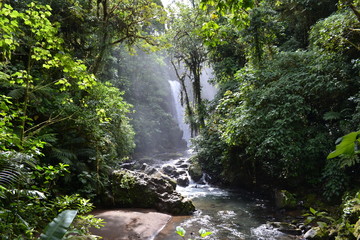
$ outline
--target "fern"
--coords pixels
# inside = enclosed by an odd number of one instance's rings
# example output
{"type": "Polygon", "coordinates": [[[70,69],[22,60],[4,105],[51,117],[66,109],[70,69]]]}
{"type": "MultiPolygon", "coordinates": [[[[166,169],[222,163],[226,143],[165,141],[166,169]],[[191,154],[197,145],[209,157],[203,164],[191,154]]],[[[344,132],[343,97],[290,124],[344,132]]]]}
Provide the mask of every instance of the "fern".
{"type": "Polygon", "coordinates": [[[29,168],[34,167],[34,160],[28,155],[22,153],[10,152],[2,152],[0,155],[0,185],[4,187],[9,187],[16,183],[22,182],[29,171],[29,168]]]}
{"type": "Polygon", "coordinates": [[[70,164],[71,163],[75,160],[77,159],[77,157],[75,153],[68,149],[54,148],[53,148],[51,153],[50,156],[51,157],[59,160],[64,163],[70,164]]]}

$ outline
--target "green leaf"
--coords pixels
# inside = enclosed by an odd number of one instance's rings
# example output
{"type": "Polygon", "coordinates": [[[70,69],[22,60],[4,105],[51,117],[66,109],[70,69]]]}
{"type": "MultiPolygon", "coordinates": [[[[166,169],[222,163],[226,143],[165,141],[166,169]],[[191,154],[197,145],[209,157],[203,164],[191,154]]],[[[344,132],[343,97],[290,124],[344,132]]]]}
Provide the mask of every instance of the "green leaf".
{"type": "Polygon", "coordinates": [[[208,232],[204,229],[200,229],[199,232],[199,233],[201,237],[205,237],[212,234],[212,232],[208,232]]]}
{"type": "Polygon", "coordinates": [[[53,220],[53,221],[49,223],[45,230],[45,233],[42,233],[39,239],[44,240],[59,240],[63,239],[64,235],[66,234],[67,230],[73,221],[78,211],[76,210],[66,210],[62,212],[53,220]]]}
{"type": "Polygon", "coordinates": [[[176,227],[176,232],[179,236],[184,237],[186,233],[185,229],[179,226],[176,227]]]}
{"type": "Polygon", "coordinates": [[[315,215],[317,212],[316,210],[310,207],[310,212],[315,215]]]}
{"type": "Polygon", "coordinates": [[[355,152],[355,142],[359,140],[357,140],[359,133],[360,135],[360,131],[356,131],[358,132],[352,132],[342,137],[341,141],[336,147],[335,151],[331,152],[327,157],[327,159],[331,159],[343,154],[348,155],[353,155],[355,152]]]}

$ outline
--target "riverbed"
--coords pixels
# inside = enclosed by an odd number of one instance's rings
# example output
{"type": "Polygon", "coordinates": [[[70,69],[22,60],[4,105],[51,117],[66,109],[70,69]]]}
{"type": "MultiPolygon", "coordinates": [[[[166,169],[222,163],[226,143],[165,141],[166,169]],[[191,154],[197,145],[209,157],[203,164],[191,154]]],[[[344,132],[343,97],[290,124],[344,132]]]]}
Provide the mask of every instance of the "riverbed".
{"type": "MultiPolygon", "coordinates": [[[[269,222],[279,221],[276,216],[276,212],[272,206],[270,201],[253,193],[247,191],[230,189],[225,189],[208,184],[203,180],[201,184],[193,182],[190,178],[190,184],[185,187],[177,186],[176,190],[186,197],[192,200],[197,210],[192,216],[187,216],[173,217],[167,225],[158,235],[154,240],[178,240],[181,238],[175,233],[177,225],[183,227],[187,233],[185,239],[194,239],[202,228],[213,233],[205,239],[213,239],[219,240],[226,239],[230,240],[234,239],[259,240],[291,240],[300,239],[302,237],[285,234],[267,224],[269,222]]],[[[162,165],[169,164],[175,166],[184,165],[176,163],[187,161],[188,157],[181,157],[177,159],[171,159],[155,163],[152,165],[160,169],[162,165]]]]}
{"type": "Polygon", "coordinates": [[[287,235],[267,225],[267,221],[274,221],[278,220],[274,216],[274,212],[271,208],[270,203],[266,200],[256,197],[251,193],[245,191],[221,189],[207,184],[203,185],[193,184],[185,188],[179,187],[178,191],[192,200],[197,210],[193,216],[187,217],[174,217],[154,240],[179,240],[179,236],[174,232],[177,226],[183,227],[187,232],[187,239],[198,235],[199,229],[204,229],[213,233],[205,239],[226,239],[231,240],[235,239],[258,240],[288,240],[301,239],[300,236],[287,235]]]}

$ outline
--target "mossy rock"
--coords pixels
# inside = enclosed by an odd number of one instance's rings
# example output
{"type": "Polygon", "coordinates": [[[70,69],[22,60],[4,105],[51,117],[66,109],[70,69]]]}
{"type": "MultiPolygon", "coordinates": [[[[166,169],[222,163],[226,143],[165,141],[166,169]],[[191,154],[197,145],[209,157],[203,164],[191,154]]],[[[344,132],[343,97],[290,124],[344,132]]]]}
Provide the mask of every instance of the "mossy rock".
{"type": "Polygon", "coordinates": [[[136,172],[124,169],[124,170],[113,171],[112,176],[112,202],[113,207],[144,208],[150,208],[155,209],[161,212],[169,213],[175,215],[188,215],[195,211],[195,208],[190,200],[188,200],[175,191],[172,182],[166,179],[152,176],[139,172],[136,172]]]}
{"type": "Polygon", "coordinates": [[[202,169],[199,163],[195,162],[191,164],[189,168],[189,174],[192,179],[196,182],[200,181],[201,177],[202,179],[203,173],[202,169]]]}

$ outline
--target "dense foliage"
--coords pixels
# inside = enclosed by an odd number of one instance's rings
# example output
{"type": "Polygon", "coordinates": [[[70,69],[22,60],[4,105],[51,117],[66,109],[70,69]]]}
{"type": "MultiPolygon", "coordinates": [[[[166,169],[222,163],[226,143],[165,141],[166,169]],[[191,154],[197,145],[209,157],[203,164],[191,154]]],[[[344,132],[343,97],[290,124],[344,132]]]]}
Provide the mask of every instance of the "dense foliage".
{"type": "MultiPolygon", "coordinates": [[[[109,169],[116,167],[135,153],[150,154],[177,149],[185,144],[181,140],[182,134],[172,117],[171,100],[168,80],[178,79],[182,88],[181,101],[186,108],[187,118],[193,131],[196,158],[213,179],[230,185],[243,186],[280,187],[305,192],[315,191],[325,200],[337,202],[345,195],[344,205],[356,205],[359,194],[343,195],[348,191],[358,192],[360,185],[358,174],[360,169],[358,145],[360,122],[359,80],[360,60],[360,2],[356,0],[265,0],[217,1],[211,0],[191,1],[191,6],[179,6],[165,11],[160,1],[105,0],[13,1],[5,0],[0,3],[0,229],[5,239],[33,238],[62,211],[73,208],[79,208],[78,224],[72,232],[89,236],[88,227],[101,225],[100,221],[83,215],[92,209],[89,199],[101,204],[101,194],[107,194],[109,169]],[[206,65],[210,65],[214,71],[212,82],[219,89],[216,98],[210,103],[202,98],[201,72],[206,65]]],[[[359,224],[344,213],[339,221],[346,226],[332,232],[339,237],[358,236],[359,224]]],[[[322,216],[322,212],[313,209],[310,214],[322,216]]]]}
{"type": "MultiPolygon", "coordinates": [[[[352,9],[345,6],[337,11],[334,1],[299,2],[289,1],[278,1],[275,5],[268,1],[245,1],[236,6],[226,1],[221,6],[211,1],[203,1],[201,5],[213,14],[218,13],[223,15],[214,22],[219,30],[214,41],[224,43],[210,46],[210,56],[216,72],[215,82],[219,85],[218,99],[214,102],[213,111],[206,128],[197,140],[198,158],[209,172],[222,175],[222,179],[232,184],[248,186],[253,183],[265,184],[270,180],[285,187],[297,186],[301,183],[308,187],[320,188],[325,197],[339,196],[355,183],[357,165],[348,168],[340,168],[336,160],[326,160],[326,156],[334,147],[335,140],[349,132],[357,130],[359,123],[356,116],[358,115],[357,98],[359,87],[358,51],[356,38],[358,21],[352,9]],[[226,50],[228,35],[230,43],[234,43],[235,33],[239,44],[231,52],[226,50]],[[301,14],[289,14],[290,9],[303,9],[301,14]],[[322,8],[321,16],[313,13],[322,8]],[[233,61],[243,55],[243,61],[233,61]],[[236,19],[232,12],[239,12],[236,19]],[[300,28],[305,35],[300,37],[300,28]]],[[[352,6],[357,6],[355,1],[352,6]]]]}
{"type": "MultiPolygon", "coordinates": [[[[0,141],[1,148],[0,171],[0,197],[1,205],[0,214],[2,239],[32,239],[60,212],[67,209],[80,209],[72,233],[91,236],[88,230],[89,226],[100,226],[100,221],[86,215],[92,208],[91,202],[81,197],[90,198],[98,202],[108,183],[108,168],[117,165],[131,156],[135,147],[134,132],[130,119],[133,107],[125,101],[123,89],[115,85],[123,80],[119,75],[109,76],[103,67],[111,49],[116,45],[125,44],[130,47],[136,44],[146,47],[157,44],[156,38],[150,34],[161,29],[161,6],[153,2],[143,1],[135,5],[131,2],[117,1],[75,1],[71,3],[67,1],[57,1],[47,5],[47,1],[35,3],[30,1],[1,1],[0,6],[0,88],[1,104],[0,141]],[[78,24],[74,28],[70,24],[78,24]]],[[[154,99],[148,102],[158,104],[154,99]]]]}

